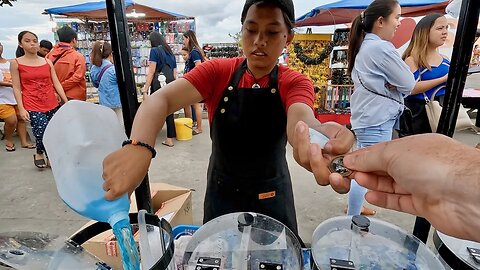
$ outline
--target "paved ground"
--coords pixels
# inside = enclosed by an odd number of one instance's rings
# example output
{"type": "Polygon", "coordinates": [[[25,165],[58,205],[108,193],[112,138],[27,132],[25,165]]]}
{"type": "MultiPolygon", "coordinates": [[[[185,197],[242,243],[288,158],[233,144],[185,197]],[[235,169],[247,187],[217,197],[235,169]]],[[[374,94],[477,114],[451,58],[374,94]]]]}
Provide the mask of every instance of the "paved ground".
{"type": "MultiPolygon", "coordinates": [[[[2,141],[0,151],[0,232],[17,231],[35,231],[68,236],[81,227],[87,220],[67,208],[58,196],[52,175],[51,170],[39,171],[33,166],[32,157],[34,151],[20,148],[10,154],[4,151],[2,141]]],[[[154,159],[150,172],[150,178],[152,182],[164,182],[193,189],[194,224],[200,224],[202,219],[202,206],[206,183],[206,171],[211,144],[209,136],[208,123],[204,119],[205,132],[188,141],[176,141],[173,148],[164,147],[160,143],[165,135],[165,128],[160,134],[157,143],[158,156],[154,159]]],[[[329,218],[342,215],[346,204],[346,195],[340,195],[332,191],[331,187],[322,187],[317,185],[311,174],[306,171],[293,161],[290,146],[287,155],[293,181],[300,235],[306,242],[310,242],[313,231],[319,223],[329,218]]],[[[414,220],[412,216],[378,208],[378,213],[376,217],[399,226],[408,231],[412,231],[414,220]]],[[[455,134],[455,138],[469,145],[474,146],[480,142],[480,136],[470,131],[455,134]]],[[[15,144],[19,145],[18,138],[15,144]]]]}

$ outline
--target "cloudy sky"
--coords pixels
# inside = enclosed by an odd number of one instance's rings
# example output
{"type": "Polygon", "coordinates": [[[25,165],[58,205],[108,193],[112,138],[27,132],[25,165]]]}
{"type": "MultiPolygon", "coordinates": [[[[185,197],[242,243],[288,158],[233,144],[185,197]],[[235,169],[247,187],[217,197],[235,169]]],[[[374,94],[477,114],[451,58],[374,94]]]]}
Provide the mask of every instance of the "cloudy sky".
{"type": "MultiPolygon", "coordinates": [[[[229,42],[234,41],[227,35],[230,33],[237,33],[240,29],[240,17],[244,1],[245,0],[135,0],[136,3],[142,4],[182,14],[196,17],[197,25],[197,32],[200,43],[217,42],[229,42]]],[[[49,16],[40,14],[47,8],[83,3],[96,0],[59,0],[55,1],[37,0],[17,0],[13,7],[5,6],[0,8],[0,42],[4,44],[5,50],[3,56],[6,58],[13,58],[17,43],[17,35],[20,31],[29,30],[38,34],[40,39],[46,39],[53,40],[53,36],[49,22],[49,16]]],[[[335,0],[295,0],[296,16],[298,17],[309,11],[315,7],[328,3],[335,2],[335,0]]],[[[320,31],[329,31],[329,29],[320,29],[320,31]]]]}

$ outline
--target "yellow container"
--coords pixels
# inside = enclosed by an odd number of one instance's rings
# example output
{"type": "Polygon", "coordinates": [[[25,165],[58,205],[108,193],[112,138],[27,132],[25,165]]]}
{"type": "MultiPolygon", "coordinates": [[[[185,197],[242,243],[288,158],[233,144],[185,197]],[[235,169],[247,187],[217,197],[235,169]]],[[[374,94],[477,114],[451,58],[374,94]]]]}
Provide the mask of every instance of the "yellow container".
{"type": "Polygon", "coordinates": [[[180,141],[192,140],[192,128],[193,122],[191,118],[178,118],[174,120],[175,124],[176,134],[176,139],[180,141]]]}

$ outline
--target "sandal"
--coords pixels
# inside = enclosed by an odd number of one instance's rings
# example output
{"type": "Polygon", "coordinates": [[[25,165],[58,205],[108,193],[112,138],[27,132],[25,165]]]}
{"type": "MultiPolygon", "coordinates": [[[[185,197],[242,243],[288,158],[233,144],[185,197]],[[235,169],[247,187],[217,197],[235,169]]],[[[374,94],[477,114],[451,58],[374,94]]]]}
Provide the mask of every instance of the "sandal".
{"type": "Polygon", "coordinates": [[[33,157],[34,161],[34,164],[37,168],[42,169],[46,168],[47,166],[46,161],[45,163],[45,159],[41,158],[43,159],[36,159],[36,155],[34,153],[33,157]]]}
{"type": "Polygon", "coordinates": [[[169,147],[173,147],[175,145],[171,144],[167,144],[164,140],[162,143],[162,145],[164,145],[169,147]]]}
{"type": "Polygon", "coordinates": [[[7,152],[12,152],[16,150],[15,148],[15,144],[10,145],[12,146],[5,145],[5,148],[7,152]]]}
{"type": "Polygon", "coordinates": [[[202,133],[203,132],[196,129],[193,129],[192,131],[192,135],[197,135],[202,133]]]}
{"type": "Polygon", "coordinates": [[[29,144],[20,146],[23,148],[28,149],[35,149],[36,147],[36,145],[31,143],[29,144]]]}

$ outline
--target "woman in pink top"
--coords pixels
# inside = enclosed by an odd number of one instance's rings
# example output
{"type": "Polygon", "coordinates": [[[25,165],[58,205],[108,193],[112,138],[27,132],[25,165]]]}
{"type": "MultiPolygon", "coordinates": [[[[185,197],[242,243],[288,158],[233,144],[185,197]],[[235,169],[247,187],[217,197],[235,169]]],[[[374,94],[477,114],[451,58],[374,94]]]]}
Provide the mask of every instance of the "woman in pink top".
{"type": "Polygon", "coordinates": [[[56,96],[56,92],[63,102],[68,101],[63,89],[56,75],[51,61],[38,56],[37,52],[39,48],[38,38],[34,33],[27,31],[22,31],[18,36],[19,47],[24,50],[25,55],[12,61],[10,68],[12,79],[14,92],[21,118],[31,122],[32,131],[36,139],[37,150],[34,156],[34,165],[40,169],[46,168],[47,164],[45,160],[45,149],[43,143],[43,135],[47,125],[59,106],[56,96]]]}

